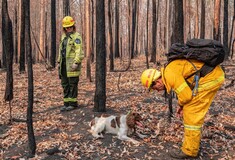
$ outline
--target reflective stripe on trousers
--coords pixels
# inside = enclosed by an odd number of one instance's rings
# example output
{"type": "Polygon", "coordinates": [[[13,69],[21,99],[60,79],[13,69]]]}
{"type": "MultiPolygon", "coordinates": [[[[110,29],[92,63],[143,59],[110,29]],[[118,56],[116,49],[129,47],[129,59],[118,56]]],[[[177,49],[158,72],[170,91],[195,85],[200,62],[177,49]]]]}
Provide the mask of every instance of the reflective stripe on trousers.
{"type": "Polygon", "coordinates": [[[183,107],[184,130],[184,139],[183,143],[182,148],[181,148],[184,153],[191,156],[197,156],[199,150],[201,135],[201,126],[203,125],[205,116],[209,108],[216,93],[220,86],[219,86],[212,90],[207,90],[200,92],[198,92],[197,96],[194,97],[191,102],[190,102],[183,107]]]}

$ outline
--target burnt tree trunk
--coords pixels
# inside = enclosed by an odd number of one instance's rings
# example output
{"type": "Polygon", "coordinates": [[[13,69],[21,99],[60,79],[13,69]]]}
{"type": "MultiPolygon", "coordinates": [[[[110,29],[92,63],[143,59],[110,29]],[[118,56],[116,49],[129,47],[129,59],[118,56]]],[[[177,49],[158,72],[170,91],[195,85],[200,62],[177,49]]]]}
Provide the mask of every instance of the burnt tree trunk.
{"type": "Polygon", "coordinates": [[[119,46],[119,36],[120,38],[119,33],[119,0],[115,0],[115,37],[114,44],[115,42],[114,47],[114,52],[115,58],[116,58],[120,57],[119,46]]]}
{"type": "Polygon", "coordinates": [[[32,117],[33,113],[34,93],[33,73],[32,62],[32,49],[31,44],[30,25],[30,0],[23,0],[25,3],[25,32],[26,51],[27,59],[28,78],[28,98],[27,117],[27,125],[28,135],[29,153],[29,157],[34,157],[36,150],[36,145],[34,133],[33,124],[33,119],[32,117]]]}
{"type": "Polygon", "coordinates": [[[203,0],[201,0],[201,19],[200,34],[200,38],[203,39],[205,38],[205,1],[203,0]]]}
{"type": "Polygon", "coordinates": [[[96,86],[94,101],[94,111],[101,112],[105,112],[106,110],[106,48],[105,43],[106,45],[105,38],[105,15],[104,0],[99,0],[101,1],[96,1],[96,76],[95,80],[96,86]]]}
{"type": "Polygon", "coordinates": [[[56,0],[51,0],[51,48],[50,63],[53,68],[55,68],[56,62],[55,58],[56,60],[56,0]]]}
{"type": "Polygon", "coordinates": [[[63,16],[67,16],[71,15],[70,12],[70,0],[63,0],[63,16]]]}
{"type": "MultiPolygon", "coordinates": [[[[137,6],[136,0],[132,0],[132,23],[131,27],[132,25],[131,38],[131,58],[135,57],[134,56],[134,50],[135,40],[135,36],[136,22],[136,4],[137,6]]],[[[130,60],[129,62],[131,62],[130,60]]]]}
{"type": "Polygon", "coordinates": [[[6,67],[7,71],[6,80],[6,86],[4,100],[7,101],[11,101],[13,98],[13,71],[12,67],[13,63],[13,39],[12,26],[12,22],[9,16],[8,11],[7,0],[2,0],[2,35],[3,51],[4,53],[2,54],[6,55],[6,67]]]}
{"type": "Polygon", "coordinates": [[[18,41],[17,36],[18,38],[17,34],[18,36],[18,29],[17,31],[18,21],[18,17],[17,16],[18,12],[17,11],[18,1],[15,3],[14,10],[15,8],[14,13],[14,26],[15,24],[14,29],[14,62],[17,63],[18,63],[18,46],[17,48],[18,41]]]}
{"type": "Polygon", "coordinates": [[[216,40],[220,41],[220,10],[221,0],[215,0],[214,16],[214,22],[213,35],[213,39],[216,40]]]}
{"type": "Polygon", "coordinates": [[[150,62],[156,63],[156,34],[157,28],[156,13],[156,0],[152,0],[152,49],[150,62]]]}
{"type": "Polygon", "coordinates": [[[174,17],[173,28],[173,32],[171,37],[171,41],[172,45],[174,43],[184,43],[184,30],[183,32],[184,27],[184,23],[183,19],[184,21],[183,10],[183,0],[176,0],[172,1],[174,2],[174,17]]]}
{"type": "Polygon", "coordinates": [[[20,20],[21,18],[20,27],[20,40],[19,44],[20,46],[19,45],[20,52],[20,56],[19,60],[20,58],[19,65],[19,72],[21,73],[25,72],[25,7],[24,9],[25,5],[25,1],[23,0],[19,3],[21,3],[21,7],[20,11],[21,9],[20,18],[21,16],[20,20]]]}
{"type": "Polygon", "coordinates": [[[109,35],[109,46],[110,44],[109,49],[110,54],[109,52],[110,66],[110,71],[114,71],[114,63],[113,48],[113,40],[112,25],[112,16],[111,11],[112,13],[112,7],[111,0],[108,0],[108,19],[109,35]]]}
{"type": "Polygon", "coordinates": [[[223,31],[223,43],[225,51],[225,59],[228,59],[229,54],[228,51],[228,0],[224,0],[224,15],[223,20],[224,24],[223,31]]]}

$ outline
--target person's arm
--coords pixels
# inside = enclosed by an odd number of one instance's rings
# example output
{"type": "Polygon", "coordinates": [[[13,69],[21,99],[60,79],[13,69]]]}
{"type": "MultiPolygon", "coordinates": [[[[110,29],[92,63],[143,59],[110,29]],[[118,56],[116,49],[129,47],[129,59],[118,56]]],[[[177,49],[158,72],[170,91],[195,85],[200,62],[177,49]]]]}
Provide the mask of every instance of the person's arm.
{"type": "Polygon", "coordinates": [[[74,43],[75,47],[75,54],[74,63],[76,64],[80,64],[84,58],[84,53],[82,47],[82,39],[80,35],[79,34],[76,38],[74,43]]]}
{"type": "Polygon", "coordinates": [[[183,76],[178,73],[174,72],[169,68],[165,70],[165,77],[167,85],[171,87],[175,92],[177,95],[178,99],[178,103],[180,106],[184,106],[184,104],[185,104],[192,100],[193,96],[192,95],[192,91],[185,80],[183,76]]]}

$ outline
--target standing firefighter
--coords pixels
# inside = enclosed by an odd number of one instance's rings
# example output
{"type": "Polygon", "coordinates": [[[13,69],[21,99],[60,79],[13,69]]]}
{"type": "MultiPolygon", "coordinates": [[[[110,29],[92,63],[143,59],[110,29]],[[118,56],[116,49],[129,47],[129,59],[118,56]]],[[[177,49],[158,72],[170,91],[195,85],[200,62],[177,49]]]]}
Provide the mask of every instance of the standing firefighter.
{"type": "Polygon", "coordinates": [[[79,77],[81,73],[81,63],[84,57],[84,54],[82,48],[82,39],[79,33],[76,32],[75,23],[74,19],[71,16],[67,16],[63,18],[62,24],[64,33],[62,35],[59,50],[58,62],[59,64],[59,75],[61,79],[61,84],[63,88],[64,96],[64,105],[61,109],[60,108],[61,112],[71,110],[76,108],[77,107],[77,103],[78,87],[79,77]]]}
{"type": "Polygon", "coordinates": [[[178,109],[178,113],[183,114],[184,128],[184,138],[181,150],[170,150],[169,152],[170,156],[179,159],[181,159],[193,157],[197,157],[199,151],[201,132],[201,128],[204,122],[205,116],[210,106],[215,95],[221,86],[224,81],[224,72],[218,64],[210,73],[199,79],[198,84],[194,84],[194,76],[190,77],[189,79],[185,80],[185,78],[195,72],[195,68],[200,69],[205,63],[194,60],[189,61],[185,59],[178,59],[173,61],[159,71],[155,69],[148,69],[143,72],[141,76],[141,82],[146,88],[161,91],[166,89],[168,93],[172,90],[177,94],[179,107],[178,109]],[[190,84],[196,85],[196,91],[191,87],[190,89],[190,84]],[[193,67],[192,62],[194,65],[193,67]]]}

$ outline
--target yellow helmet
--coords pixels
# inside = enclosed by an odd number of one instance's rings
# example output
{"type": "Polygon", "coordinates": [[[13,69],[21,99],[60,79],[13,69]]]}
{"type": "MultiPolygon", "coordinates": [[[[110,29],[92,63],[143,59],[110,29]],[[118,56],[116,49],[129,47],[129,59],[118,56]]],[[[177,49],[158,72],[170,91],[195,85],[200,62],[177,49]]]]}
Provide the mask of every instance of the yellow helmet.
{"type": "Polygon", "coordinates": [[[65,16],[62,21],[62,24],[63,28],[70,27],[74,25],[75,23],[74,19],[70,16],[65,16]]]}
{"type": "Polygon", "coordinates": [[[148,69],[144,71],[143,72],[141,76],[141,82],[143,86],[149,89],[150,89],[150,87],[153,81],[154,81],[160,77],[161,77],[161,72],[155,69],[148,69]]]}

